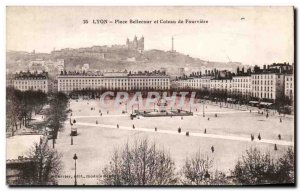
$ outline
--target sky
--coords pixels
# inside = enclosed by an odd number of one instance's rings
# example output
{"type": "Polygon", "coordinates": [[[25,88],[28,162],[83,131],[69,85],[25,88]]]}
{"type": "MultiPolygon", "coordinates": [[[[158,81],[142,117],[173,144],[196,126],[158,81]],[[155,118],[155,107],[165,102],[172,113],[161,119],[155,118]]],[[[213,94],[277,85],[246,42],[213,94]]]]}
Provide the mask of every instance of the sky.
{"type": "Polygon", "coordinates": [[[55,49],[89,47],[102,45],[125,44],[127,38],[132,40],[135,35],[139,38],[144,35],[145,41],[145,50],[154,49],[171,50],[171,39],[174,35],[174,46],[176,51],[204,60],[225,62],[234,61],[249,65],[261,65],[276,62],[294,62],[294,30],[293,7],[56,7],[52,7],[7,7],[6,14],[6,46],[7,50],[44,52],[48,53],[55,49]],[[178,21],[179,19],[185,21],[185,19],[194,20],[205,20],[209,23],[201,24],[154,24],[153,20],[171,20],[178,21]],[[115,19],[124,20],[151,20],[152,24],[114,24],[115,19]],[[92,24],[92,20],[97,19],[108,20],[114,22],[106,24],[92,24]],[[89,24],[83,24],[83,20],[88,20],[89,24]]]}

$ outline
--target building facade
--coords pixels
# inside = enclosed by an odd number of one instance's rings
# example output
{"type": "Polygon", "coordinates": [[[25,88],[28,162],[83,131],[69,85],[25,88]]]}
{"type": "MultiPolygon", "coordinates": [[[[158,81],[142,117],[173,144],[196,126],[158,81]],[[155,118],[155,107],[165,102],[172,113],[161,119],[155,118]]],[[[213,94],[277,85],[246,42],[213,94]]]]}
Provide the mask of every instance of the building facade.
{"type": "Polygon", "coordinates": [[[284,75],[279,73],[263,73],[259,74],[253,74],[251,75],[252,87],[252,97],[254,97],[260,99],[266,99],[275,101],[275,99],[282,98],[284,91],[284,75]]]}
{"type": "Polygon", "coordinates": [[[251,96],[252,90],[252,84],[251,75],[248,75],[244,76],[233,76],[232,81],[232,93],[236,95],[249,96],[251,96]]]}
{"type": "Polygon", "coordinates": [[[27,90],[39,91],[39,90],[45,93],[48,93],[49,91],[49,82],[48,73],[46,72],[38,73],[36,72],[32,73],[28,71],[29,72],[22,72],[15,74],[14,80],[13,81],[13,85],[15,89],[17,89],[21,91],[29,91],[27,90]]]}
{"type": "Polygon", "coordinates": [[[177,78],[171,83],[174,83],[178,89],[184,89],[199,90],[208,88],[210,93],[219,92],[225,92],[230,95],[236,95],[245,97],[251,99],[256,98],[254,99],[269,101],[274,103],[276,99],[283,99],[285,95],[286,97],[293,98],[294,92],[294,77],[292,73],[294,67],[288,63],[275,63],[268,66],[264,65],[263,68],[256,66],[255,65],[252,71],[250,68],[245,71],[243,67],[241,71],[237,68],[236,74],[230,72],[225,70],[223,71],[219,71],[215,69],[212,71],[205,71],[205,75],[202,76],[197,73],[193,73],[188,77],[185,75],[177,78]]]}
{"type": "Polygon", "coordinates": [[[150,72],[144,73],[140,72],[136,73],[118,72],[94,73],[82,73],[71,72],[67,73],[62,73],[57,76],[58,88],[59,92],[69,93],[73,91],[82,90],[118,90],[122,91],[139,90],[166,90],[170,89],[170,77],[162,72],[150,72]]]}
{"type": "Polygon", "coordinates": [[[294,95],[294,79],[293,74],[287,74],[289,75],[285,75],[285,81],[284,79],[285,83],[284,88],[285,88],[284,92],[285,96],[289,98],[289,99],[293,99],[294,95]]]}

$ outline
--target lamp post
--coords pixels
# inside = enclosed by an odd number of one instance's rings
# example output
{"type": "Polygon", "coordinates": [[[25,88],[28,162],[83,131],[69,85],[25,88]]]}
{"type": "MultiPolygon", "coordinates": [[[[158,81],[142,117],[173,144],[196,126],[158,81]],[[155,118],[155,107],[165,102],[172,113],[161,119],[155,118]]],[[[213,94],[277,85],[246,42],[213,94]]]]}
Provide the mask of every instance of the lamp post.
{"type": "Polygon", "coordinates": [[[75,162],[75,173],[74,177],[75,179],[74,184],[76,187],[77,183],[76,170],[76,161],[78,158],[76,154],[76,152],[73,157],[73,159],[75,162]]]}
{"type": "Polygon", "coordinates": [[[203,100],[203,117],[205,117],[204,105],[205,103],[203,100]]]}
{"type": "Polygon", "coordinates": [[[73,124],[71,122],[71,135],[70,133],[71,137],[71,145],[73,145],[73,139],[72,128],[73,124]]]}

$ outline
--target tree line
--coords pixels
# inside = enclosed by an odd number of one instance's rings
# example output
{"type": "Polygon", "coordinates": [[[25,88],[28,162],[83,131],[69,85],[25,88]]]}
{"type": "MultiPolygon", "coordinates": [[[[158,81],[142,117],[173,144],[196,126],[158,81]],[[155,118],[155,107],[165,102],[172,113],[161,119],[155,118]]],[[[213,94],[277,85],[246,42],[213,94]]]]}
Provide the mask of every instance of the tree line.
{"type": "MultiPolygon", "coordinates": [[[[115,149],[112,154],[110,162],[102,170],[102,177],[99,181],[100,185],[117,186],[166,185],[195,185],[252,185],[275,184],[294,184],[294,163],[295,165],[293,148],[289,147],[282,157],[275,158],[269,153],[264,153],[256,148],[249,148],[239,159],[236,163],[229,176],[225,173],[214,169],[214,159],[199,150],[196,154],[187,157],[183,165],[177,172],[177,167],[170,153],[158,147],[154,142],[152,143],[145,139],[139,141],[135,140],[131,146],[128,142],[120,149],[115,149]]],[[[33,164],[23,167],[16,183],[18,185],[57,185],[57,178],[60,174],[63,165],[61,159],[62,155],[52,148],[45,142],[41,140],[40,143],[36,143],[29,151],[29,155],[33,160],[33,164]]]]}
{"type": "Polygon", "coordinates": [[[234,169],[230,170],[230,177],[223,172],[217,170],[213,170],[213,158],[199,151],[194,155],[186,158],[185,162],[178,172],[174,161],[170,154],[163,150],[159,149],[155,143],[151,143],[146,139],[139,141],[135,141],[132,146],[128,143],[121,149],[115,150],[109,163],[102,171],[102,177],[99,183],[106,185],[121,185],[125,186],[144,185],[250,185],[273,184],[294,184],[294,151],[290,147],[283,156],[277,159],[273,158],[270,153],[263,153],[256,148],[249,148],[246,152],[237,162],[234,169]]]}
{"type": "Polygon", "coordinates": [[[50,107],[48,112],[45,113],[45,117],[46,121],[44,125],[52,129],[55,138],[56,138],[58,130],[62,128],[64,122],[67,118],[67,112],[68,98],[65,94],[60,92],[56,93],[47,94],[41,91],[33,91],[31,90],[27,91],[23,91],[17,90],[13,88],[7,88],[6,105],[6,120],[7,118],[6,127],[6,132],[11,131],[14,136],[15,131],[23,126],[25,127],[29,127],[33,112],[34,113],[38,113],[42,109],[44,105],[49,104],[50,107]]]}
{"type": "Polygon", "coordinates": [[[17,90],[13,88],[7,88],[6,91],[7,94],[6,99],[6,130],[11,131],[13,135],[15,131],[22,126],[28,127],[29,123],[32,118],[32,116],[33,112],[37,112],[42,109],[43,105],[47,104],[47,96],[44,92],[40,91],[25,91],[23,92],[19,90],[17,90]]]}

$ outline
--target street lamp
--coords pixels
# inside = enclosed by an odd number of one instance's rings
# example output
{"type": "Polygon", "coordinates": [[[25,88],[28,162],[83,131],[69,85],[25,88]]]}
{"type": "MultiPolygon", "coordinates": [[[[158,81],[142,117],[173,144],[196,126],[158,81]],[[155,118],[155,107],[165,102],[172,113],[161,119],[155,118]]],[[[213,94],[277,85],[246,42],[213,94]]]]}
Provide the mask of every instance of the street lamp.
{"type": "Polygon", "coordinates": [[[73,159],[75,162],[75,176],[74,174],[75,180],[74,184],[76,187],[77,183],[76,170],[76,161],[78,158],[76,154],[76,152],[73,157],[73,159]]]}
{"type": "Polygon", "coordinates": [[[72,128],[73,124],[71,122],[71,135],[70,133],[71,137],[71,145],[73,145],[73,139],[72,128]]]}
{"type": "Polygon", "coordinates": [[[205,117],[205,113],[204,108],[205,101],[203,99],[203,117],[205,117]]]}

